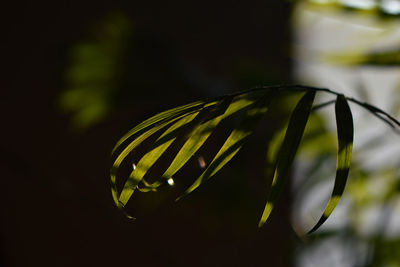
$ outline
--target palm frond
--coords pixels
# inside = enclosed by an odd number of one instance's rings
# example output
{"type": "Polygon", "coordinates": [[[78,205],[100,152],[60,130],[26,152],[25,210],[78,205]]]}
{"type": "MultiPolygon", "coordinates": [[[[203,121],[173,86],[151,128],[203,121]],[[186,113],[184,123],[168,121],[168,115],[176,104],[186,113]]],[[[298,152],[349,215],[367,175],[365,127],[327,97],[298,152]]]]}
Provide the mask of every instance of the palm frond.
{"type": "Polygon", "coordinates": [[[165,111],[154,116],[136,126],[121,138],[113,149],[112,154],[115,159],[111,169],[110,177],[112,194],[115,204],[123,211],[136,189],[145,192],[157,191],[160,186],[167,183],[173,183],[173,177],[204,145],[211,135],[224,120],[235,118],[233,126],[230,133],[210,163],[193,183],[178,199],[189,194],[217,173],[237,154],[254,131],[260,120],[270,107],[273,101],[278,101],[282,93],[305,92],[297,104],[292,113],[287,127],[277,133],[270,143],[270,150],[267,156],[267,161],[271,168],[270,173],[273,177],[271,190],[259,224],[260,227],[266,222],[289,175],[307,123],[309,116],[312,111],[326,106],[335,102],[335,110],[337,127],[338,147],[337,165],[335,183],[332,194],[323,214],[317,223],[308,233],[314,232],[325,222],[338,203],[344,191],[351,163],[351,158],[353,139],[353,120],[348,101],[363,107],[396,129],[400,126],[399,121],[382,110],[369,104],[342,95],[326,88],[319,88],[297,85],[283,86],[261,87],[234,94],[192,103],[165,111]],[[154,140],[147,151],[141,158],[126,180],[120,194],[116,182],[122,163],[129,160],[129,156],[134,153],[136,148],[148,140],[154,140]],[[178,150],[169,165],[161,176],[151,183],[144,178],[148,172],[159,160],[172,144],[178,145],[178,150]],[[321,105],[312,106],[317,93],[328,93],[336,96],[336,101],[330,101],[321,105]],[[182,141],[177,143],[178,136],[182,141]],[[150,138],[156,135],[158,138],[150,138]]]}

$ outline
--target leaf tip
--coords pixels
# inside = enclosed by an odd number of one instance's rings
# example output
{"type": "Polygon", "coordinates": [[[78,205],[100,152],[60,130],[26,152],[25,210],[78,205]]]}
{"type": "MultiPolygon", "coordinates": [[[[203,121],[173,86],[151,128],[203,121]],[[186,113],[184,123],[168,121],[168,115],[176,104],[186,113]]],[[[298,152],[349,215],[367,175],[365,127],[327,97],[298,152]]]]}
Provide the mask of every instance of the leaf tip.
{"type": "Polygon", "coordinates": [[[175,199],[175,202],[177,202],[182,199],[182,198],[186,196],[185,192],[184,194],[181,195],[175,199]]]}
{"type": "Polygon", "coordinates": [[[271,213],[273,208],[273,204],[270,202],[268,202],[265,207],[264,211],[258,225],[259,228],[263,226],[269,217],[271,213]]]}
{"type": "Polygon", "coordinates": [[[136,218],[126,213],[125,212],[125,216],[129,219],[132,220],[136,220],[136,218]]]}

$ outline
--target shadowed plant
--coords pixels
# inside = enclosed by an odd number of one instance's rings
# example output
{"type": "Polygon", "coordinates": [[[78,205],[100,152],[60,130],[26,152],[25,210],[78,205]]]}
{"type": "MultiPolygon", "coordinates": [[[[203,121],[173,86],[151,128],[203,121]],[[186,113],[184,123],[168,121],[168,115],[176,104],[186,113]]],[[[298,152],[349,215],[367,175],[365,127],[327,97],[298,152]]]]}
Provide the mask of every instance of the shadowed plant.
{"type": "Polygon", "coordinates": [[[314,232],[325,222],[339,202],[345,188],[350,167],[354,133],[352,113],[348,102],[354,103],[366,109],[397,131],[400,126],[399,121],[380,109],[371,105],[343,95],[325,88],[317,88],[298,85],[281,86],[261,87],[242,92],[197,102],[174,108],[158,114],[137,125],[118,141],[112,152],[114,160],[111,170],[111,181],[112,195],[115,203],[128,217],[133,218],[125,212],[125,207],[135,190],[146,192],[156,191],[162,185],[174,183],[173,177],[195,154],[199,150],[221,122],[229,119],[233,121],[233,126],[229,135],[214,157],[191,186],[185,190],[177,200],[187,195],[213,176],[235,156],[255,129],[261,119],[268,111],[270,107],[284,95],[296,93],[304,93],[291,114],[287,127],[271,140],[270,148],[277,151],[268,154],[273,167],[271,173],[272,183],[265,207],[259,223],[260,227],[266,222],[290,173],[293,163],[311,112],[329,105],[335,103],[335,110],[338,146],[335,183],[330,199],[320,219],[308,233],[314,232]],[[129,164],[131,154],[139,145],[152,140],[149,148],[133,167],[120,193],[116,183],[117,176],[121,176],[120,168],[124,164],[129,164]],[[145,176],[161,157],[175,142],[180,146],[164,173],[155,181],[149,182],[145,176]],[[336,99],[314,106],[315,95],[321,93],[332,94],[336,99]]]}

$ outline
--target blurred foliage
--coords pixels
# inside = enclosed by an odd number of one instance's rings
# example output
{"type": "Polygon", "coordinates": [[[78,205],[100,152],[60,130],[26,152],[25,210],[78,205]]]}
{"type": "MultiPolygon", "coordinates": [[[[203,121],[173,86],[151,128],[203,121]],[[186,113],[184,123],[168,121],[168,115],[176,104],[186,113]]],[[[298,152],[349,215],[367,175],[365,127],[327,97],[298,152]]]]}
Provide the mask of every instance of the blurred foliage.
{"type": "Polygon", "coordinates": [[[393,50],[370,52],[366,51],[367,52],[334,53],[329,54],[324,57],[326,61],[332,64],[357,65],[377,66],[386,67],[398,67],[400,64],[400,49],[393,49],[393,50]]]}
{"type": "Polygon", "coordinates": [[[166,97],[172,98],[168,91],[173,91],[176,100],[183,100],[191,95],[191,89],[196,88],[196,84],[193,84],[168,41],[145,29],[137,29],[132,19],[128,16],[121,12],[112,12],[107,16],[91,26],[88,30],[85,39],[74,44],[70,50],[69,64],[65,72],[66,88],[60,95],[58,103],[61,110],[71,115],[71,126],[78,131],[83,131],[104,120],[112,113],[125,108],[144,104],[147,100],[157,104],[165,105],[165,101],[160,101],[166,97]],[[153,99],[156,94],[159,98],[153,99]]]}
{"type": "Polygon", "coordinates": [[[400,253],[399,255],[400,247],[400,239],[392,239],[386,238],[388,239],[379,239],[375,242],[373,258],[371,262],[370,266],[375,267],[385,266],[392,267],[399,267],[400,265],[400,253]]]}
{"type": "Polygon", "coordinates": [[[133,33],[133,25],[130,19],[120,14],[112,14],[107,19],[92,28],[92,37],[88,40],[74,45],[71,50],[70,65],[66,72],[67,88],[60,96],[59,104],[63,111],[73,113],[72,121],[72,125],[77,128],[83,130],[104,119],[111,109],[116,92],[120,85],[120,81],[123,71],[124,57],[128,48],[129,40],[133,33]]]}
{"type": "MultiPolygon", "coordinates": [[[[399,266],[400,247],[398,246],[399,234],[399,228],[393,224],[398,221],[399,213],[399,178],[398,165],[383,164],[380,168],[369,167],[362,161],[369,156],[364,155],[363,149],[379,149],[372,153],[376,157],[378,153],[384,152],[379,148],[385,138],[383,133],[355,151],[350,176],[344,195],[345,204],[340,207],[334,220],[328,225],[322,228],[314,237],[307,240],[307,245],[300,244],[301,252],[297,258],[315,258],[317,263],[341,264],[351,266],[399,266]],[[342,259],[323,260],[323,253],[337,253],[341,250],[342,259]],[[327,245],[331,246],[324,251],[317,248],[327,245]]],[[[319,30],[323,31],[322,21],[337,21],[325,29],[336,30],[332,35],[346,33],[345,28],[342,32],[339,27],[361,26],[365,29],[378,29],[373,34],[365,35],[364,42],[349,38],[346,43],[342,40],[342,47],[333,52],[323,48],[319,51],[315,46],[313,52],[307,51],[310,60],[327,68],[332,67],[355,71],[367,67],[381,73],[385,70],[396,72],[400,65],[400,52],[398,42],[390,46],[386,45],[379,45],[384,37],[395,36],[398,29],[398,20],[400,13],[400,1],[354,1],[306,0],[298,2],[306,8],[301,12],[310,12],[316,15],[313,22],[321,26],[319,30]],[[348,17],[342,14],[348,12],[348,17]]],[[[314,204],[319,197],[316,191],[323,191],[328,187],[326,179],[332,167],[332,147],[321,139],[315,138],[309,138],[308,144],[301,147],[299,152],[302,159],[302,175],[309,178],[296,181],[293,189],[297,192],[294,202],[294,221],[298,228],[303,229],[313,223],[318,213],[321,208],[314,204]],[[295,210],[300,210],[304,213],[314,214],[310,218],[295,210]],[[314,161],[309,159],[308,154],[316,155],[314,161]],[[314,199],[310,198],[306,200],[307,196],[316,194],[314,199]]],[[[392,101],[388,104],[391,113],[398,115],[400,104],[397,95],[400,85],[392,87],[392,101]]],[[[380,89],[360,85],[352,89],[364,96],[373,96],[367,101],[374,101],[374,97],[380,89]],[[376,90],[374,95],[367,89],[376,90]]],[[[321,123],[319,130],[327,135],[332,135],[330,127],[321,123]]],[[[370,131],[367,125],[363,125],[362,132],[370,131]]],[[[321,114],[322,121],[327,119],[327,114],[321,114]]],[[[335,44],[335,36],[327,39],[335,44]]],[[[305,139],[308,134],[306,128],[305,139]]]]}
{"type": "Polygon", "coordinates": [[[326,11],[327,9],[336,10],[344,12],[355,12],[360,14],[373,15],[377,15],[382,18],[387,18],[396,17],[400,15],[400,2],[396,0],[303,0],[297,2],[305,2],[311,7],[313,7],[322,11],[326,11]]]}

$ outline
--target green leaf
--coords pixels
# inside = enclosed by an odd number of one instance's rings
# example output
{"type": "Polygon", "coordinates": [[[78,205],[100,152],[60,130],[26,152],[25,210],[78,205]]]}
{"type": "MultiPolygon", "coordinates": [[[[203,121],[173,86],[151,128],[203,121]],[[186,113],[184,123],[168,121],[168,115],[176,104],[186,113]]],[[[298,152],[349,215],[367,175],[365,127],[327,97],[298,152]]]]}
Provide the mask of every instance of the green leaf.
{"type": "Polygon", "coordinates": [[[182,147],[167,170],[165,172],[162,176],[166,179],[171,178],[176,172],[184,166],[184,165],[204,143],[221,120],[226,118],[245,108],[254,103],[255,100],[247,94],[235,97],[229,106],[224,113],[205,123],[199,126],[193,130],[188,139],[182,147]]]}
{"type": "Polygon", "coordinates": [[[197,116],[199,112],[193,113],[180,119],[166,130],[155,142],[150,150],[141,158],[136,167],[132,172],[125,184],[123,189],[119,198],[119,203],[125,206],[125,205],[133,193],[139,183],[147,172],[165,151],[172,143],[176,138],[182,129],[197,116]]]}
{"type": "MultiPolygon", "coordinates": [[[[226,119],[232,116],[238,116],[237,125],[232,131],[212,161],[195,182],[185,191],[183,196],[188,194],[214,175],[234,157],[254,130],[255,125],[268,108],[273,95],[286,91],[296,92],[301,91],[307,91],[297,104],[292,114],[287,127],[277,133],[271,142],[267,160],[270,166],[270,176],[273,175],[272,188],[259,224],[260,228],[268,218],[288,176],[305,129],[306,124],[310,121],[310,114],[315,96],[317,91],[336,95],[336,117],[338,136],[338,153],[335,183],[332,195],[322,216],[318,222],[309,233],[318,229],[326,220],[338,203],[344,191],[349,170],[353,138],[353,124],[351,112],[347,102],[348,100],[365,108],[389,124],[393,128],[400,123],[393,117],[378,108],[351,98],[347,98],[335,92],[325,88],[314,88],[303,86],[278,86],[274,87],[261,87],[205,101],[199,101],[163,112],[152,117],[135,127],[119,140],[112,153],[119,151],[113,164],[110,176],[113,199],[116,204],[122,211],[136,189],[143,192],[154,191],[161,185],[167,183],[173,186],[174,182],[172,178],[203,145],[222,120],[226,119]],[[117,190],[116,181],[119,168],[135,148],[152,136],[160,131],[164,131],[140,160],[128,178],[120,195],[117,190]],[[144,178],[148,172],[178,136],[183,138],[184,143],[163,175],[155,182],[150,184],[144,178]],[[183,130],[188,133],[185,137],[179,132],[183,130]],[[144,184],[143,188],[138,186],[144,184]]],[[[323,103],[320,107],[327,105],[323,103]]]]}
{"type": "Polygon", "coordinates": [[[330,63],[346,65],[379,66],[399,66],[400,62],[400,49],[390,49],[392,50],[369,52],[361,51],[357,51],[337,53],[330,53],[325,56],[325,59],[330,63]]]}
{"type": "Polygon", "coordinates": [[[279,151],[280,148],[284,139],[286,130],[287,128],[287,124],[285,124],[274,132],[268,145],[268,148],[266,156],[266,162],[264,171],[265,177],[273,177],[276,167],[276,161],[278,157],[279,151]]]}
{"type": "Polygon", "coordinates": [[[128,139],[142,130],[151,126],[154,126],[155,124],[165,120],[172,119],[188,112],[191,110],[197,110],[203,107],[207,102],[205,101],[196,101],[198,102],[191,103],[168,110],[155,115],[148,119],[144,121],[132,129],[121,138],[114,147],[112,151],[113,155],[117,149],[128,139]]]}
{"type": "MultiPolygon", "coordinates": [[[[130,143],[124,149],[118,156],[115,160],[112,166],[110,173],[110,178],[112,194],[115,204],[119,207],[120,205],[118,200],[119,196],[116,184],[116,179],[119,168],[124,159],[128,156],[130,152],[148,138],[163,128],[167,126],[175,121],[185,117],[196,112],[192,111],[186,114],[179,114],[179,116],[174,116],[168,120],[164,120],[158,124],[156,124],[151,128],[143,132],[138,136],[130,143]]],[[[141,125],[145,125],[143,123],[133,129],[139,129],[141,125]]],[[[157,117],[158,115],[154,116],[157,117]]],[[[149,121],[151,118],[150,119],[146,121],[149,121]]],[[[134,135],[133,131],[132,132],[134,135]]]]}
{"type": "Polygon", "coordinates": [[[172,176],[183,167],[186,162],[193,156],[204,143],[216,127],[219,122],[237,113],[242,113],[249,107],[255,103],[255,101],[262,101],[256,99],[265,97],[266,92],[261,91],[259,92],[253,92],[235,95],[234,99],[226,97],[226,101],[230,99],[231,103],[224,113],[214,117],[212,121],[207,121],[203,124],[201,124],[188,135],[188,139],[182,147],[168,168],[162,176],[162,179],[150,184],[144,180],[141,181],[145,186],[138,189],[143,192],[156,191],[156,189],[170,179],[172,179],[172,176]]]}
{"type": "MultiPolygon", "coordinates": [[[[158,153],[168,148],[173,140],[171,140],[164,142],[168,137],[177,127],[181,127],[183,124],[180,122],[174,125],[161,136],[156,142],[154,149],[149,152],[140,160],[140,164],[136,169],[132,171],[125,184],[117,203],[118,207],[123,208],[126,204],[142,179],[144,175],[158,158],[158,153]]],[[[206,117],[199,126],[196,127],[194,131],[200,138],[195,138],[194,142],[198,141],[197,146],[201,141],[203,137],[209,135],[219,122],[232,100],[232,97],[226,97],[219,101],[214,101],[204,107],[209,109],[206,117]]],[[[148,137],[163,127],[178,119],[189,115],[190,113],[181,115],[151,128],[140,136],[132,141],[127,147],[119,156],[116,161],[118,166],[122,161],[130,152],[135,147],[142,142],[148,137]]],[[[117,195],[114,191],[112,195],[117,195]]],[[[195,117],[191,117],[191,120],[195,117]]]]}
{"type": "Polygon", "coordinates": [[[308,233],[309,234],[315,231],[325,222],[339,202],[344,191],[349,171],[351,160],[354,132],[352,114],[346,99],[343,95],[338,95],[336,101],[335,110],[337,127],[338,143],[338,149],[337,166],[336,175],[333,192],[323,214],[317,223],[308,233]]]}
{"type": "Polygon", "coordinates": [[[279,153],[271,189],[266,205],[259,224],[259,228],[266,222],[283,187],[285,180],[289,174],[292,164],[303,134],[312,106],[315,96],[315,90],[308,90],[300,100],[296,106],[291,116],[285,136],[281,147],[279,153]]]}
{"type": "Polygon", "coordinates": [[[154,191],[159,186],[170,179],[190,158],[204,143],[213,131],[220,121],[243,109],[253,103],[261,95],[265,95],[265,91],[256,91],[258,92],[242,93],[229,96],[225,96],[206,101],[199,101],[163,112],[152,117],[135,127],[124,136],[117,144],[113,150],[114,152],[131,137],[135,137],[122,151],[115,160],[111,169],[111,186],[113,199],[117,206],[122,209],[128,201],[140,182],[143,182],[145,188],[138,188],[143,192],[154,191]],[[188,136],[186,141],[161,179],[152,184],[147,183],[143,178],[145,174],[175,139],[177,135],[171,134],[181,127],[192,121],[195,116],[204,115],[194,127],[188,136]],[[138,165],[128,178],[120,195],[116,185],[117,172],[121,164],[128,155],[139,145],[148,138],[165,127],[176,121],[178,121],[165,132],[156,142],[152,149],[139,161],[138,165]]]}
{"type": "Polygon", "coordinates": [[[110,171],[110,180],[113,199],[116,205],[120,207],[118,190],[116,184],[116,179],[118,170],[121,164],[131,151],[152,135],[173,122],[177,120],[200,110],[206,107],[211,107],[217,103],[220,98],[216,98],[215,100],[209,101],[199,101],[191,103],[168,110],[155,115],[141,123],[132,129],[119,140],[112,151],[112,156],[120,146],[133,136],[136,138],[126,146],[114,161],[110,171]]]}
{"type": "Polygon", "coordinates": [[[262,116],[267,111],[271,98],[269,94],[267,98],[264,97],[241,112],[237,115],[240,115],[239,124],[231,133],[219,151],[210,164],[199,177],[177,200],[185,196],[190,193],[198,187],[204,182],[210,178],[214,175],[234,157],[236,153],[240,150],[248,136],[251,134],[262,116]]]}

